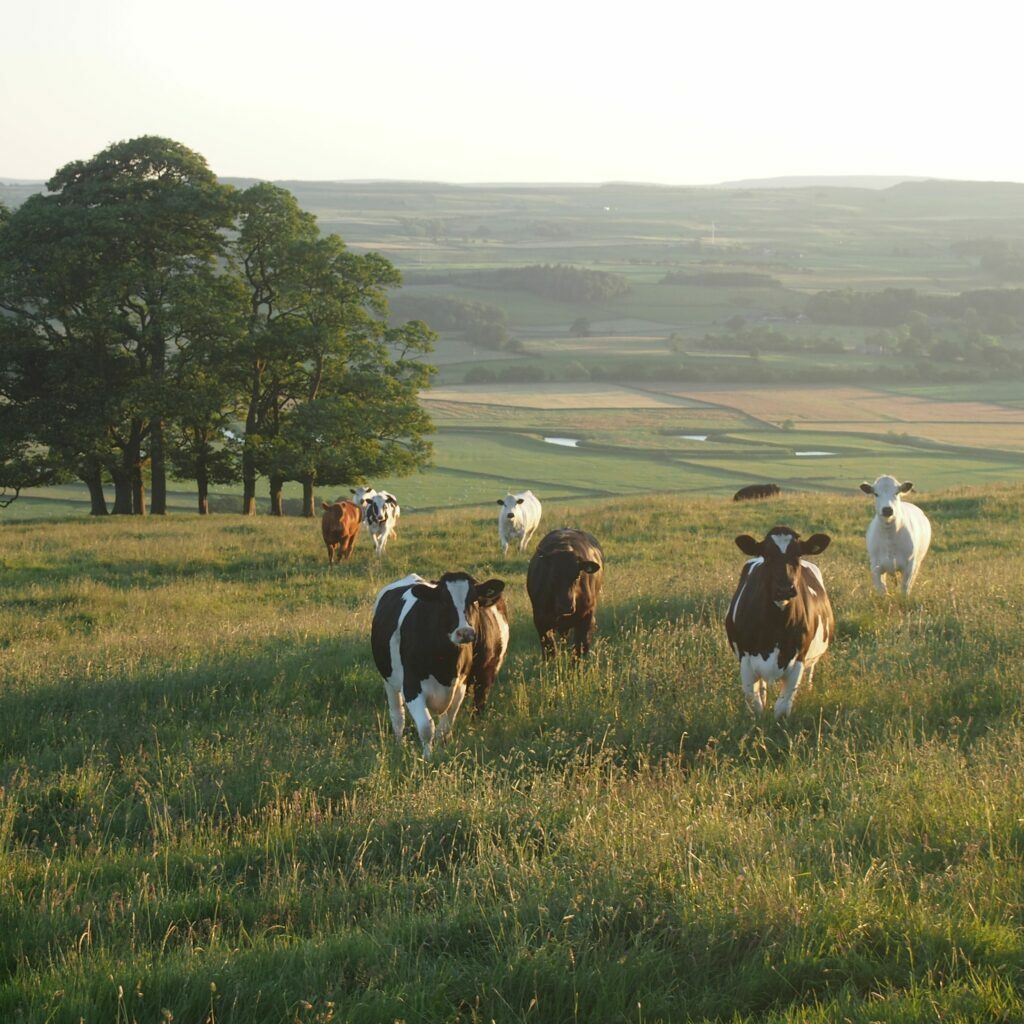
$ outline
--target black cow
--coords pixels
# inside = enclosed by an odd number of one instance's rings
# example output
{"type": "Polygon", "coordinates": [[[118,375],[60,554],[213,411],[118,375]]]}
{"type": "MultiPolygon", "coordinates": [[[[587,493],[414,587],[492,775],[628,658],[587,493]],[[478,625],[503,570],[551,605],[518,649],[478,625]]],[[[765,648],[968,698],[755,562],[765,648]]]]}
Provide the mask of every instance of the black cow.
{"type": "Polygon", "coordinates": [[[431,713],[439,715],[438,740],[443,743],[448,738],[469,684],[473,686],[475,711],[483,711],[490,688],[507,652],[509,632],[508,617],[502,593],[505,583],[495,578],[480,584],[466,572],[451,572],[430,583],[414,573],[383,588],[375,600],[370,643],[375,664],[384,678],[394,736],[401,743],[406,705],[418,730],[425,758],[430,758],[435,731],[431,713]]]}
{"type": "Polygon", "coordinates": [[[782,492],[778,484],[772,483],[762,484],[754,484],[743,487],[734,494],[733,501],[754,500],[777,496],[782,492]]]}
{"type": "Polygon", "coordinates": [[[597,599],[602,586],[604,557],[600,544],[591,534],[573,529],[558,529],[548,533],[540,542],[528,566],[527,589],[532,604],[534,620],[544,657],[552,655],[555,649],[554,632],[564,637],[571,628],[574,633],[574,652],[577,656],[587,654],[596,624],[597,599]]]}
{"type": "Polygon", "coordinates": [[[805,677],[809,687],[817,661],[826,651],[835,634],[834,616],[819,568],[801,556],[821,554],[830,544],[830,536],[818,533],[803,541],[789,526],[775,526],[760,543],[748,534],[736,537],[736,545],[752,559],[745,564],[725,620],[726,634],[740,665],[741,682],[748,703],[756,714],[766,709],[768,682],[782,680],[784,686],[775,706],[776,719],[789,714],[801,679],[805,677]]]}

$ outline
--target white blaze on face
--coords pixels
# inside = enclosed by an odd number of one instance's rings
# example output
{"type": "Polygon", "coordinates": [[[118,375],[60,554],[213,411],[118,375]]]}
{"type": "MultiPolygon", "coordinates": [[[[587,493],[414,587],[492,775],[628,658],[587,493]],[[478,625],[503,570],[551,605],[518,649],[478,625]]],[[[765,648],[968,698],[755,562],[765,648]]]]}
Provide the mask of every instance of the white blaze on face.
{"type": "Polygon", "coordinates": [[[772,534],[771,536],[781,552],[785,554],[793,538],[788,534],[772,534]]]}
{"type": "Polygon", "coordinates": [[[449,634],[450,641],[457,646],[470,641],[475,634],[466,618],[466,608],[470,586],[469,580],[457,580],[447,582],[447,588],[458,617],[458,621],[455,630],[449,634]]]}

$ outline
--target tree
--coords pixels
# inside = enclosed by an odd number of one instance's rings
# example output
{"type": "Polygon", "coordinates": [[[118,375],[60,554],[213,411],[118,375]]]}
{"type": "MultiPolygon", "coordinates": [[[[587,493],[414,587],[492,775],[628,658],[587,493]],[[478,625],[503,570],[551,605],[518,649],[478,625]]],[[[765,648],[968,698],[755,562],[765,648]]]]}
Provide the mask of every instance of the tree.
{"type": "Polygon", "coordinates": [[[152,512],[166,512],[165,420],[172,394],[167,376],[169,354],[189,344],[181,326],[194,317],[222,247],[221,229],[230,223],[229,189],[220,185],[201,157],[170,139],[148,136],[113,145],[91,159],[67,164],[47,184],[47,193],[32,196],[9,218],[0,255],[0,306],[14,314],[19,330],[53,361],[58,392],[49,395],[60,422],[46,440],[95,491],[103,472],[109,472],[115,482],[115,512],[145,512],[144,465],[148,460],[152,479],[152,512]],[[89,444],[60,442],[77,434],[82,426],[89,444]],[[71,406],[52,400],[70,390],[71,406]]]}
{"type": "Polygon", "coordinates": [[[585,338],[590,336],[591,324],[588,318],[584,316],[579,316],[573,322],[570,327],[570,334],[574,337],[585,338]]]}
{"type": "Polygon", "coordinates": [[[407,472],[426,463],[430,450],[422,436],[431,428],[415,397],[433,372],[419,358],[430,349],[434,334],[417,320],[390,329],[387,324],[387,289],[401,283],[397,269],[378,253],[352,254],[337,235],[319,237],[314,218],[300,210],[293,195],[275,186],[261,183],[239,196],[240,221],[233,254],[248,293],[248,319],[239,363],[247,395],[243,457],[243,513],[255,514],[255,480],[260,471],[269,478],[272,514],[283,513],[282,486],[290,478],[304,483],[303,514],[313,515],[313,491],[317,482],[340,483],[387,471],[407,472]]]}

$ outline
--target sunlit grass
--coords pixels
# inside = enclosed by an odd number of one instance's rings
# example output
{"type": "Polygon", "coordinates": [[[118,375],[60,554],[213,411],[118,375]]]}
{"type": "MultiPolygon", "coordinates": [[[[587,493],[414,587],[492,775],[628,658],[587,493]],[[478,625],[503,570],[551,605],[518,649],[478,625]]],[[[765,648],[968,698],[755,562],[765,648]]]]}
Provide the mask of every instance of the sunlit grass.
{"type": "Polygon", "coordinates": [[[871,589],[862,537],[869,511],[860,500],[803,495],[748,506],[715,499],[646,498],[549,507],[545,527],[571,520],[603,541],[608,573],[593,657],[580,667],[567,656],[542,664],[525,593],[526,558],[499,559],[493,517],[461,510],[408,516],[381,566],[362,537],[349,564],[329,571],[315,522],[227,517],[5,524],[0,531],[0,921],[0,1020],[65,1022],[456,1021],[1009,1021],[1024,1017],[1023,842],[1020,776],[1024,711],[1020,487],[931,495],[935,542],[911,600],[878,598],[871,589]],[[366,637],[376,588],[411,570],[429,576],[454,567],[505,578],[513,628],[510,654],[484,718],[459,717],[452,743],[427,765],[411,737],[396,749],[366,637]],[[819,560],[836,609],[839,638],[786,725],[751,720],[720,622],[743,561],[731,538],[781,523],[835,537],[819,560]]]}

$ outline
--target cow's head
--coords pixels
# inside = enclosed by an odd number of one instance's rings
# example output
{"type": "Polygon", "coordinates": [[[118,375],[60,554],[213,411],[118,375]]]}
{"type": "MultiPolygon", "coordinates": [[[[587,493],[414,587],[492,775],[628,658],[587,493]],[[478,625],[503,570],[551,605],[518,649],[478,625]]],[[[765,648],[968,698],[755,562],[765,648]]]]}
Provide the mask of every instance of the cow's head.
{"type": "Polygon", "coordinates": [[[875,498],[876,513],[884,523],[892,523],[898,518],[902,494],[908,493],[913,487],[913,483],[909,481],[901,483],[891,476],[883,474],[872,485],[865,482],[861,483],[860,488],[863,492],[875,498]]]}
{"type": "Polygon", "coordinates": [[[578,582],[583,574],[593,575],[601,570],[601,565],[596,561],[580,558],[576,553],[566,550],[543,553],[538,552],[534,557],[543,561],[547,571],[546,579],[555,612],[559,615],[572,615],[576,609],[576,603],[579,592],[578,582]]]}
{"type": "Polygon", "coordinates": [[[393,499],[377,492],[367,499],[365,505],[365,517],[367,522],[373,524],[383,523],[388,517],[395,503],[393,499]]]}
{"type": "Polygon", "coordinates": [[[359,487],[350,489],[353,496],[353,503],[361,508],[365,506],[370,499],[378,493],[374,488],[361,486],[359,487]]]}
{"type": "Polygon", "coordinates": [[[515,521],[517,517],[518,507],[524,503],[524,498],[509,494],[503,499],[497,499],[497,504],[503,507],[502,517],[510,521],[515,521]]]}
{"type": "Polygon", "coordinates": [[[786,526],[775,526],[761,542],[748,535],[736,536],[736,543],[742,552],[752,558],[761,558],[766,572],[770,599],[779,609],[785,609],[798,593],[796,584],[799,580],[801,558],[806,555],[817,555],[824,551],[832,540],[826,534],[815,534],[803,541],[797,532],[786,526]]]}
{"type": "Polygon", "coordinates": [[[417,599],[434,605],[439,608],[444,619],[444,629],[453,645],[473,644],[477,637],[476,624],[480,608],[494,605],[501,597],[505,584],[503,580],[491,579],[479,584],[471,575],[464,572],[444,573],[436,583],[421,583],[412,587],[411,592],[417,599]]]}

